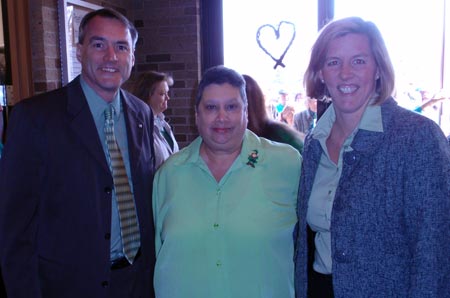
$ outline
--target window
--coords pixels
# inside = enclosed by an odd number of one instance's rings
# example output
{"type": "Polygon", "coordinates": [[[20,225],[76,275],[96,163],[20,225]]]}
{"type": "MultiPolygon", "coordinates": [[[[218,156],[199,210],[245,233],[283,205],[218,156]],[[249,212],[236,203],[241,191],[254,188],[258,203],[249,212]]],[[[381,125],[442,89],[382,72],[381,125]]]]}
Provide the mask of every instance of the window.
{"type": "Polygon", "coordinates": [[[277,100],[280,90],[288,91],[289,99],[293,100],[296,93],[302,90],[303,82],[303,74],[307,66],[311,47],[317,35],[317,4],[313,1],[286,0],[272,1],[257,1],[227,0],[223,3],[224,37],[224,64],[244,74],[252,76],[265,92],[266,100],[277,100]],[[275,67],[280,57],[287,48],[286,53],[282,60],[284,67],[279,65],[275,67]],[[277,40],[276,31],[280,32],[277,40]],[[259,29],[259,45],[257,39],[259,29]],[[288,45],[292,39],[292,45],[288,45]]]}
{"type": "MultiPolygon", "coordinates": [[[[413,109],[419,106],[426,100],[423,96],[427,98],[447,96],[446,100],[439,101],[423,110],[423,114],[433,120],[440,125],[446,135],[450,135],[450,106],[448,97],[449,86],[444,85],[444,81],[449,81],[450,77],[445,78],[445,29],[445,0],[415,0],[406,2],[387,0],[368,1],[350,0],[335,0],[335,19],[355,15],[374,22],[380,30],[384,38],[393,63],[396,76],[397,102],[406,108],[413,109]],[[443,88],[447,87],[447,93],[443,88]]],[[[450,54],[447,49],[447,59],[450,59],[450,54]]]]}
{"type": "MultiPolygon", "coordinates": [[[[334,19],[350,16],[359,16],[366,20],[373,21],[379,28],[386,42],[396,73],[396,100],[406,108],[413,109],[423,103],[422,96],[431,97],[447,97],[427,108],[422,113],[440,125],[446,135],[450,135],[450,44],[450,20],[445,20],[446,16],[450,16],[450,7],[446,6],[446,0],[412,0],[407,2],[387,0],[368,1],[354,0],[334,0],[334,19]]],[[[317,35],[318,1],[301,0],[257,1],[228,0],[223,2],[224,44],[224,64],[256,79],[264,91],[267,100],[276,100],[281,89],[289,92],[289,100],[293,100],[295,93],[302,91],[304,74],[309,60],[310,50],[317,35]],[[266,25],[263,33],[260,29],[260,43],[277,60],[288,43],[291,33],[288,26],[279,25],[282,21],[294,23],[295,27],[295,38],[282,61],[285,67],[274,67],[276,63],[257,43],[257,30],[266,25]],[[275,30],[280,30],[280,39],[275,38],[275,30]]]]}

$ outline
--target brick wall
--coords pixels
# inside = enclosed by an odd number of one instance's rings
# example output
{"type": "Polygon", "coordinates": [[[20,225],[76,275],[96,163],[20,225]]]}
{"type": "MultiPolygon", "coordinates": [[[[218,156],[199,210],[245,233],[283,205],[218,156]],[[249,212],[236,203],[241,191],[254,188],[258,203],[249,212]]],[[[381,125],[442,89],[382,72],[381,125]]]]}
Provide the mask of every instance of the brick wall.
{"type": "MultiPolygon", "coordinates": [[[[41,93],[47,91],[52,90],[61,86],[61,65],[60,46],[58,22],[58,0],[29,0],[30,16],[30,21],[32,62],[34,89],[34,93],[41,93]]],[[[108,5],[117,8],[123,12],[125,7],[116,5],[126,1],[87,1],[88,2],[99,5],[108,5]]]]}
{"type": "Polygon", "coordinates": [[[57,10],[56,1],[47,1],[43,0],[33,1],[29,0],[30,15],[30,19],[32,62],[34,89],[34,93],[40,93],[57,88],[61,86],[61,77],[58,26],[57,10]]]}
{"type": "MultiPolygon", "coordinates": [[[[148,70],[155,70],[170,73],[174,78],[174,85],[171,89],[171,98],[168,109],[165,113],[174,130],[175,136],[181,148],[187,145],[197,136],[194,115],[194,93],[200,74],[199,0],[118,0],[102,1],[88,0],[87,2],[107,7],[112,7],[120,11],[133,21],[140,34],[136,51],[136,63],[129,81],[124,87],[128,88],[139,73],[148,70]]],[[[32,63],[34,88],[35,94],[51,90],[61,86],[61,66],[58,27],[58,9],[56,0],[29,0],[32,43],[32,63]]]]}
{"type": "Polygon", "coordinates": [[[133,1],[132,17],[140,35],[136,49],[136,63],[130,83],[142,71],[153,70],[170,73],[174,79],[174,84],[171,88],[171,99],[165,114],[174,131],[175,136],[181,147],[187,146],[197,135],[194,116],[194,91],[200,75],[199,50],[200,46],[199,27],[199,0],[137,0],[133,1]]]}

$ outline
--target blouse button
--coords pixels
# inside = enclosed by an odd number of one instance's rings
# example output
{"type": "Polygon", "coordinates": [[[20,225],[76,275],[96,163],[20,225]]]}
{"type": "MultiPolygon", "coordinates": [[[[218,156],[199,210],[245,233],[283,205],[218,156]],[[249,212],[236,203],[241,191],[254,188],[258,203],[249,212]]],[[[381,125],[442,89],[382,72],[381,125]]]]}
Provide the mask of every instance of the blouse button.
{"type": "Polygon", "coordinates": [[[344,251],[342,251],[338,250],[335,255],[335,258],[336,262],[341,263],[349,263],[351,260],[350,254],[348,252],[344,251]]]}

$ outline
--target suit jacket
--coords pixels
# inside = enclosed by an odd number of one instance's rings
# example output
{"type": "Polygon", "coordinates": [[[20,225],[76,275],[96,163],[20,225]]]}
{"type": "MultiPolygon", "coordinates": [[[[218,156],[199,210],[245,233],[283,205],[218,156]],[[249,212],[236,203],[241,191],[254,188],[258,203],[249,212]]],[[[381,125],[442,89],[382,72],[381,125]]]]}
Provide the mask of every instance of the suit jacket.
{"type": "MultiPolygon", "coordinates": [[[[0,239],[2,272],[9,297],[109,297],[111,208],[113,181],[87,101],[77,78],[65,87],[21,102],[14,107],[10,121],[8,136],[0,169],[0,239]]],[[[154,173],[153,128],[153,115],[146,104],[125,91],[121,90],[121,99],[124,110],[134,193],[141,234],[141,258],[145,265],[139,282],[147,284],[148,292],[142,294],[149,298],[153,295],[152,285],[154,262],[154,231],[151,204],[152,181],[154,173]]]]}
{"type": "MultiPolygon", "coordinates": [[[[391,99],[381,105],[383,132],[376,132],[359,129],[351,145],[354,151],[344,152],[341,177],[335,193],[331,222],[331,250],[334,294],[336,298],[363,297],[449,297],[450,289],[450,231],[450,149],[440,128],[430,120],[400,107],[391,99]]],[[[298,206],[299,227],[294,260],[296,264],[295,281],[297,298],[306,297],[308,248],[306,215],[311,191],[322,152],[319,142],[310,135],[306,136],[303,158],[303,163],[299,189],[298,206]]]]}

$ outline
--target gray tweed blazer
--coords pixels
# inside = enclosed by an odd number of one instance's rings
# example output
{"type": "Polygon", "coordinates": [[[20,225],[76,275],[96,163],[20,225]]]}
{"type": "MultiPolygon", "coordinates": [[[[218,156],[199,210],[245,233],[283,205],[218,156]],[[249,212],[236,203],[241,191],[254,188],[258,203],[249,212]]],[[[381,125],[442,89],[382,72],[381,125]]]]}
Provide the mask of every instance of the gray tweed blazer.
{"type": "MultiPolygon", "coordinates": [[[[384,133],[359,130],[352,143],[353,151],[345,153],[342,174],[337,189],[333,206],[331,226],[333,286],[336,298],[363,297],[450,297],[450,147],[440,128],[431,120],[402,108],[391,98],[381,105],[384,133]]],[[[299,223],[294,260],[296,264],[295,275],[296,297],[306,297],[307,283],[307,261],[308,255],[306,214],[312,186],[322,152],[319,142],[308,135],[305,142],[298,200],[298,211],[299,223]]]]}

